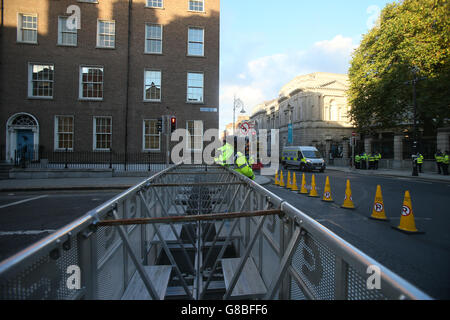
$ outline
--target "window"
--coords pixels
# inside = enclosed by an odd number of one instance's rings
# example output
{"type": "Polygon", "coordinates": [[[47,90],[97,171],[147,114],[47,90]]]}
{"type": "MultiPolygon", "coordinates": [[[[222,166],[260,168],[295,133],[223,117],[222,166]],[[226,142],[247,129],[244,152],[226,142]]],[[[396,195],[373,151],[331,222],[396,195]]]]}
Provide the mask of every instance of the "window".
{"type": "Polygon", "coordinates": [[[113,21],[104,21],[98,20],[97,39],[97,47],[104,48],[115,48],[115,22],[113,21]]]}
{"type": "Polygon", "coordinates": [[[110,150],[112,145],[112,117],[94,117],[94,130],[93,139],[94,137],[93,146],[94,150],[110,150]]]}
{"type": "Polygon", "coordinates": [[[69,150],[73,150],[74,123],[74,119],[73,116],[55,116],[55,150],[63,150],[67,149],[69,150]]]}
{"type": "Polygon", "coordinates": [[[75,28],[69,29],[67,24],[68,18],[69,17],[59,17],[58,20],[58,45],[71,46],[76,46],[77,44],[77,29],[75,28]]]}
{"type": "Polygon", "coordinates": [[[162,52],[162,26],[157,24],[146,24],[145,39],[146,43],[145,44],[145,53],[161,54],[162,52]]]}
{"type": "Polygon", "coordinates": [[[217,108],[200,108],[200,112],[217,112],[217,108]]]}
{"type": "Polygon", "coordinates": [[[204,29],[202,28],[189,28],[188,33],[188,55],[199,56],[203,56],[204,54],[204,29]]]}
{"type": "Polygon", "coordinates": [[[161,71],[145,70],[144,78],[144,100],[149,101],[161,101],[161,71]]]}
{"type": "Polygon", "coordinates": [[[163,8],[163,0],[147,0],[147,7],[158,8],[163,8]]]}
{"type": "Polygon", "coordinates": [[[80,99],[103,100],[103,67],[80,67],[80,99]]]}
{"type": "Polygon", "coordinates": [[[202,103],[203,101],[203,89],[204,77],[203,73],[188,73],[187,86],[187,102],[196,103],[202,103]]]}
{"type": "Polygon", "coordinates": [[[188,120],[186,123],[186,129],[190,135],[190,139],[187,140],[187,149],[189,150],[198,151],[202,151],[203,149],[203,122],[199,120],[188,120]]]}
{"type": "Polygon", "coordinates": [[[29,72],[28,97],[50,98],[54,97],[53,96],[54,72],[54,66],[51,64],[29,64],[29,72]]]}
{"type": "Polygon", "coordinates": [[[28,43],[37,43],[37,14],[22,14],[22,13],[18,15],[17,42],[28,43]]]}
{"type": "Polygon", "coordinates": [[[152,120],[154,119],[150,120],[144,120],[143,125],[143,149],[146,150],[160,150],[160,134],[157,129],[157,126],[158,120],[152,120]]]}
{"type": "Polygon", "coordinates": [[[189,0],[189,10],[192,11],[198,11],[203,12],[204,10],[204,0],[189,0]]]}

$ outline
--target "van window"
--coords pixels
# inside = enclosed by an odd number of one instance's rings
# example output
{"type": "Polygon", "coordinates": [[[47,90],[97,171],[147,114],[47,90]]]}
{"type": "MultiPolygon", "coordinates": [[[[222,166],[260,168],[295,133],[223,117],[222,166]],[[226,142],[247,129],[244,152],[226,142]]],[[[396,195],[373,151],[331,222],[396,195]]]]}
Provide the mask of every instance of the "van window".
{"type": "Polygon", "coordinates": [[[318,159],[322,158],[322,154],[321,156],[320,152],[311,150],[307,150],[303,151],[303,153],[306,158],[314,159],[318,159]]]}
{"type": "Polygon", "coordinates": [[[298,159],[302,159],[303,157],[303,155],[301,151],[298,151],[298,156],[297,157],[298,159]]]}

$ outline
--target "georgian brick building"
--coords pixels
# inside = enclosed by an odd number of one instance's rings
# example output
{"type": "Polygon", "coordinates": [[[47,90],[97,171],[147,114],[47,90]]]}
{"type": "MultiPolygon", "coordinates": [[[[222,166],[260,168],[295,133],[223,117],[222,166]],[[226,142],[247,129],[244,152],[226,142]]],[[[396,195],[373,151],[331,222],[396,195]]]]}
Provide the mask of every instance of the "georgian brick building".
{"type": "MultiPolygon", "coordinates": [[[[0,104],[0,134],[1,160],[11,162],[15,151],[24,147],[42,150],[96,151],[113,150],[117,152],[164,152],[162,136],[158,129],[158,119],[164,116],[176,116],[177,128],[205,130],[218,127],[219,103],[219,47],[220,3],[216,0],[5,0],[2,14],[1,35],[0,104]]],[[[195,136],[192,142],[192,149],[201,148],[201,136],[195,136]]]]}

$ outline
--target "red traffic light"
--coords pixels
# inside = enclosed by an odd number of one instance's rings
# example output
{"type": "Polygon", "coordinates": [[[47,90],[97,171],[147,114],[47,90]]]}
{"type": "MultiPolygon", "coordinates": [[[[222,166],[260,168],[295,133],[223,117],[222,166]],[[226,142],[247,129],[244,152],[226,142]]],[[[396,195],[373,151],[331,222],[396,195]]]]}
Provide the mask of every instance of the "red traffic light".
{"type": "Polygon", "coordinates": [[[171,132],[174,132],[176,129],[176,117],[171,117],[170,119],[171,127],[170,125],[171,129],[171,132]]]}

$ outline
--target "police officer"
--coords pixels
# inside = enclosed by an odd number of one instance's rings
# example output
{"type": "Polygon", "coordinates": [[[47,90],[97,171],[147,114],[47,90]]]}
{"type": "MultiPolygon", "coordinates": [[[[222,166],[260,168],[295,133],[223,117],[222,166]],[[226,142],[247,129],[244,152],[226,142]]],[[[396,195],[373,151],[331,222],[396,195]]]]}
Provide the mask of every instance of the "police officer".
{"type": "Polygon", "coordinates": [[[424,158],[422,154],[418,152],[416,157],[416,161],[419,169],[419,172],[422,173],[422,166],[424,158]]]}
{"type": "Polygon", "coordinates": [[[355,167],[356,169],[360,169],[361,162],[361,158],[359,154],[356,154],[355,159],[355,167]]]}
{"type": "Polygon", "coordinates": [[[376,159],[374,154],[370,153],[369,153],[368,157],[369,163],[369,169],[374,169],[375,167],[375,159],[376,159]]]}
{"type": "Polygon", "coordinates": [[[223,166],[229,166],[232,158],[234,160],[233,162],[236,166],[235,171],[242,174],[251,179],[256,179],[252,169],[249,165],[245,156],[245,155],[240,152],[234,152],[233,146],[228,143],[224,143],[226,144],[217,150],[222,154],[215,158],[215,162],[223,166]]]}
{"type": "Polygon", "coordinates": [[[375,170],[378,170],[379,164],[380,159],[381,161],[381,155],[378,151],[375,155],[375,170]]]}
{"type": "Polygon", "coordinates": [[[365,152],[363,153],[362,153],[360,157],[361,161],[361,169],[366,170],[367,168],[367,156],[365,152]]]}
{"type": "Polygon", "coordinates": [[[449,152],[447,151],[446,150],[444,156],[443,154],[442,164],[443,174],[445,175],[449,175],[448,167],[449,165],[449,152]]]}
{"type": "Polygon", "coordinates": [[[441,174],[441,171],[443,159],[444,158],[441,152],[439,151],[441,150],[437,150],[436,155],[435,153],[435,158],[437,166],[438,174],[441,174]]]}

